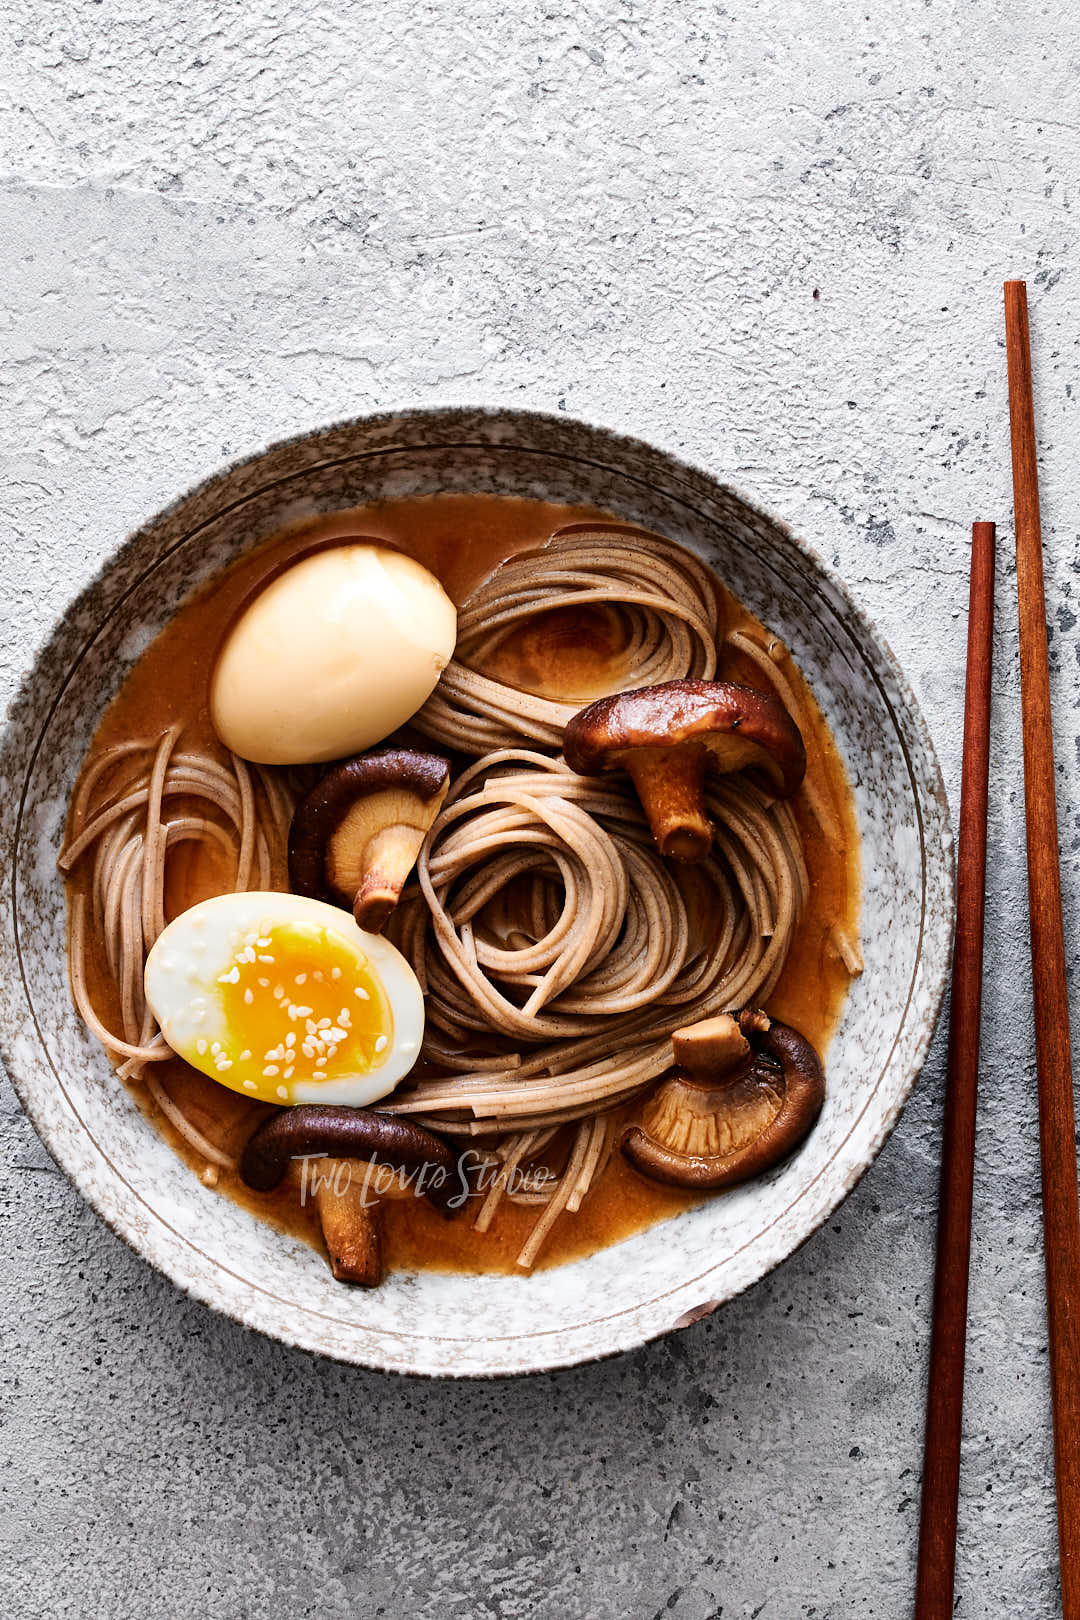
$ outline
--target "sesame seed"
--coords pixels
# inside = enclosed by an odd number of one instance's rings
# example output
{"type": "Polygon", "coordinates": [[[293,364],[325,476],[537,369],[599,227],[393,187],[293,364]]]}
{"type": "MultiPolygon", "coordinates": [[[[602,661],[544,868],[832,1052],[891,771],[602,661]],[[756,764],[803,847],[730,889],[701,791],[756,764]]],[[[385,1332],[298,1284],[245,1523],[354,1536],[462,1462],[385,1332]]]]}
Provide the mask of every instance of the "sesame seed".
{"type": "Polygon", "coordinates": [[[340,979],[341,975],[341,969],[335,966],[331,971],[331,977],[335,980],[340,979]]]}
{"type": "Polygon", "coordinates": [[[294,1065],[290,1065],[285,1068],[283,1077],[287,1080],[291,1078],[294,1072],[294,1065]]]}
{"type": "Polygon", "coordinates": [[[277,1096],[283,1100],[288,1098],[288,1091],[285,1086],[279,1085],[276,1089],[277,1096]]]}
{"type": "Polygon", "coordinates": [[[201,1055],[205,1055],[208,1049],[208,1042],[204,1039],[199,1039],[196,1044],[196,1050],[201,1055]]]}
{"type": "Polygon", "coordinates": [[[353,993],[358,998],[365,1001],[369,1001],[370,997],[367,991],[361,987],[355,987],[353,993]]]}
{"type": "Polygon", "coordinates": [[[328,1017],[322,1017],[317,1020],[317,1029],[322,1030],[329,1029],[331,1025],[331,1019],[328,1017]]]}
{"type": "Polygon", "coordinates": [[[269,979],[264,977],[260,977],[256,980],[258,985],[263,988],[268,988],[270,983],[269,979]]]}
{"type": "Polygon", "coordinates": [[[217,1059],[216,1066],[219,1071],[224,1071],[230,1069],[233,1065],[231,1060],[223,1056],[217,1059]]]}
{"type": "Polygon", "coordinates": [[[296,1017],[308,1019],[312,1015],[313,1009],[309,1006],[296,1006],[296,1017]]]}
{"type": "Polygon", "coordinates": [[[237,962],[246,964],[255,961],[256,957],[255,952],[248,944],[239,954],[237,958],[237,962]]]}
{"type": "Polygon", "coordinates": [[[332,1044],[328,1047],[327,1056],[329,1059],[333,1059],[337,1051],[337,1045],[332,1044]]]}
{"type": "Polygon", "coordinates": [[[301,985],[305,983],[307,979],[307,972],[296,975],[294,981],[297,985],[301,985]]]}
{"type": "Polygon", "coordinates": [[[254,999],[253,992],[250,988],[246,988],[244,992],[244,1000],[245,1004],[250,1005],[252,1004],[254,999]]]}
{"type": "Polygon", "coordinates": [[[318,982],[324,982],[324,975],[321,970],[316,970],[313,975],[314,979],[318,982]]]}
{"type": "Polygon", "coordinates": [[[217,976],[217,982],[222,984],[229,983],[237,983],[239,979],[239,971],[238,967],[234,965],[227,973],[217,976]]]}
{"type": "Polygon", "coordinates": [[[297,1038],[295,1032],[290,1032],[286,1037],[285,1043],[287,1047],[295,1046],[297,1038]]]}
{"type": "Polygon", "coordinates": [[[375,1042],[375,1051],[378,1053],[384,1051],[388,1044],[388,1038],[384,1035],[380,1035],[375,1042]]]}
{"type": "Polygon", "coordinates": [[[255,943],[264,949],[272,945],[272,935],[265,929],[261,937],[256,937],[255,943]]]}
{"type": "Polygon", "coordinates": [[[316,1032],[317,1027],[313,1019],[308,1018],[306,1021],[305,1027],[308,1034],[314,1036],[316,1032]]]}
{"type": "Polygon", "coordinates": [[[325,1056],[320,1056],[315,1061],[315,1067],[320,1068],[324,1066],[327,1060],[325,1056]]]}
{"type": "Polygon", "coordinates": [[[256,1082],[251,1079],[245,1079],[243,1083],[246,1089],[254,1090],[257,1089],[256,1082]]]}
{"type": "Polygon", "coordinates": [[[284,987],[279,984],[274,987],[273,993],[274,999],[278,1000],[283,999],[285,994],[284,987]]]}
{"type": "Polygon", "coordinates": [[[262,1072],[264,1077],[271,1077],[276,1076],[280,1073],[278,1065],[271,1064],[264,1067],[262,1072]]]}
{"type": "Polygon", "coordinates": [[[270,954],[259,953],[257,959],[258,961],[272,964],[275,960],[274,956],[270,954]]]}
{"type": "Polygon", "coordinates": [[[212,1055],[216,1056],[221,1053],[221,1043],[218,1041],[214,1041],[211,1046],[210,1050],[212,1055]]]}
{"type": "Polygon", "coordinates": [[[310,1059],[315,1055],[315,1048],[310,1041],[305,1041],[301,1048],[302,1055],[310,1059]]]}

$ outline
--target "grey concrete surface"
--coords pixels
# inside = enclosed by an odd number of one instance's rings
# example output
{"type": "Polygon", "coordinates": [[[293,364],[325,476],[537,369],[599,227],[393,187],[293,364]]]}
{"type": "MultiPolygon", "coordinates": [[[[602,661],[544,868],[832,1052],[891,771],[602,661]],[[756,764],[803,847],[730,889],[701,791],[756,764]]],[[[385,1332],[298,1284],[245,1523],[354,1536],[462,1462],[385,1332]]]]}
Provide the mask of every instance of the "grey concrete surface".
{"type": "MultiPolygon", "coordinates": [[[[730,476],[820,545],[878,621],[913,680],[954,792],[959,762],[967,523],[979,516],[1002,522],[986,1015],[957,1614],[1049,1620],[1057,1610],[1025,895],[1001,278],[1021,273],[1031,282],[1057,719],[1064,872],[1074,966],[1080,905],[1079,423],[1074,395],[1080,334],[1080,24],[1052,5],[720,3],[344,0],[59,5],[0,0],[0,616],[4,686],[9,689],[48,624],[120,535],[219,462],[304,425],[402,401],[502,401],[563,410],[657,439],[730,476]]],[[[830,1225],[759,1289],[692,1330],[614,1362],[519,1382],[458,1387],[394,1380],[317,1362],[248,1334],[178,1296],[82,1208],[5,1088],[0,1219],[3,1295],[0,1612],[28,1616],[473,1616],[480,1620],[727,1620],[906,1616],[910,1612],[942,1087],[942,1041],[883,1156],[830,1225]]]]}

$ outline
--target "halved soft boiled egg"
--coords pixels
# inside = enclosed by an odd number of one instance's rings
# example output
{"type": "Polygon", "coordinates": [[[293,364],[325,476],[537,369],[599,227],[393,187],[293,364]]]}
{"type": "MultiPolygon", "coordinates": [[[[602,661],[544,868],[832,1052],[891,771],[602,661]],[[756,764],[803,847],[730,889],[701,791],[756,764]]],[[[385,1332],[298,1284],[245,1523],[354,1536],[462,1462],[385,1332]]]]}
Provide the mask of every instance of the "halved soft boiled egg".
{"type": "Polygon", "coordinates": [[[386,1095],[417,1061],[424,1030],[423,997],[415,974],[398,950],[384,938],[362,931],[347,912],[320,901],[278,892],[246,892],[211,898],[182,913],[160,934],[145,963],[146,998],[170,1047],[190,1064],[229,1088],[262,1101],[281,1104],[322,1103],[363,1107],[386,1095]]]}

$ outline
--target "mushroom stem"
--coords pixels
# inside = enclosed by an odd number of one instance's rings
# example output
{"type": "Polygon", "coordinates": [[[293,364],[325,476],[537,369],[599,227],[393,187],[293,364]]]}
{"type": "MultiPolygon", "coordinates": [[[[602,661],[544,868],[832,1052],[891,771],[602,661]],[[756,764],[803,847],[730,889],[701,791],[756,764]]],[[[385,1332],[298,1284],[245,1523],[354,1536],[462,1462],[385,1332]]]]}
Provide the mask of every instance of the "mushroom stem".
{"type": "Polygon", "coordinates": [[[346,1181],[339,1187],[336,1161],[327,1161],[323,1175],[316,1183],[315,1202],[334,1278],[368,1288],[378,1286],[383,1276],[381,1222],[378,1203],[367,1194],[367,1175],[352,1176],[352,1165],[346,1165],[346,1181]]]}
{"type": "Polygon", "coordinates": [[[672,1046],[676,1064],[686,1072],[689,1081],[709,1084],[742,1068],[752,1049],[737,1019],[730,1014],[725,1013],[673,1031],[672,1046]]]}
{"type": "Polygon", "coordinates": [[[353,914],[358,927],[369,933],[380,934],[397,905],[400,887],[384,879],[381,873],[364,876],[357,891],[353,906],[353,914]]]}
{"type": "Polygon", "coordinates": [[[689,863],[703,862],[711,849],[713,832],[705,813],[705,752],[703,748],[684,745],[628,753],[625,763],[648,819],[657,847],[663,856],[689,863]]]}

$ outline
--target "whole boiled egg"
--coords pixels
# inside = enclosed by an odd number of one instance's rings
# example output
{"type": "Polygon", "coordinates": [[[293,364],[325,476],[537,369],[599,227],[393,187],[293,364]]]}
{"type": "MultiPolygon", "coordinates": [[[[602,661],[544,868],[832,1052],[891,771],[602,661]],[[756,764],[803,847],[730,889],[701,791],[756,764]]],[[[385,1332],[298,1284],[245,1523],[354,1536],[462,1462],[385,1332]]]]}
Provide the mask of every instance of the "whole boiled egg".
{"type": "Polygon", "coordinates": [[[376,543],[348,543],[321,549],[289,566],[260,592],[235,623],[220,651],[211,682],[210,702],[213,724],[222,743],[242,757],[259,763],[296,764],[326,761],[362,752],[404,724],[427,699],[453,653],[456,640],[456,609],[437,579],[414,558],[376,543]]]}
{"type": "Polygon", "coordinates": [[[415,974],[397,949],[382,937],[361,931],[348,913],[320,901],[278,892],[250,892],[213,897],[180,914],[158,937],[144,967],[146,998],[170,1047],[190,1064],[229,1088],[257,1099],[278,1104],[319,1103],[363,1107],[386,1095],[415,1064],[424,1032],[423,996],[415,974]]]}

